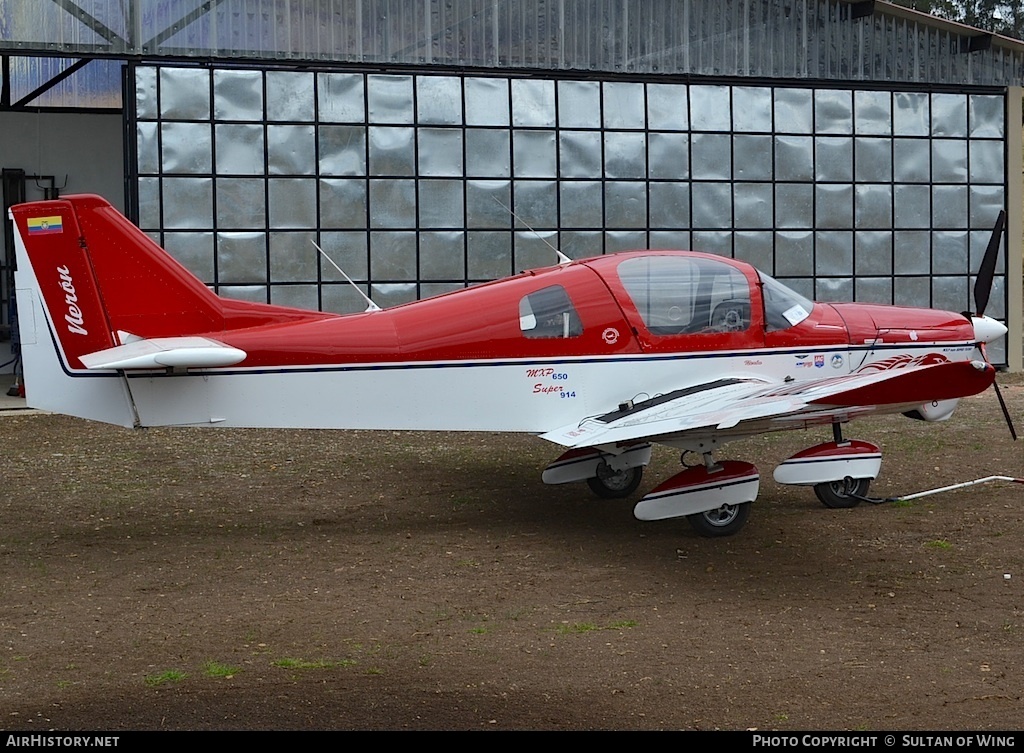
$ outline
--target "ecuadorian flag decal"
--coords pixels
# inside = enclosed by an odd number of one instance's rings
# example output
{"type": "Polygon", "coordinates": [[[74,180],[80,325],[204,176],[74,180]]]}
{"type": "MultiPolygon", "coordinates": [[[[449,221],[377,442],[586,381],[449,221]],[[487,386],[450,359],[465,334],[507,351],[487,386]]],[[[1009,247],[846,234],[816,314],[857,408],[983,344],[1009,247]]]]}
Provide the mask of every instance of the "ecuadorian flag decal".
{"type": "Polygon", "coordinates": [[[49,234],[62,232],[62,216],[48,216],[46,217],[36,217],[27,219],[28,232],[31,234],[49,234]]]}

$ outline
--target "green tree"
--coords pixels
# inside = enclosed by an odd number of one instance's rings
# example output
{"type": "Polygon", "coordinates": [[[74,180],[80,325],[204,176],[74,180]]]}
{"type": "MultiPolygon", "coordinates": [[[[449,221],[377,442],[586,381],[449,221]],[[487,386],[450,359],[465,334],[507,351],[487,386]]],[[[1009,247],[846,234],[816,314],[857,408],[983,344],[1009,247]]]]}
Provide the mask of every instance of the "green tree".
{"type": "Polygon", "coordinates": [[[899,5],[995,33],[1019,39],[1024,38],[1024,0],[892,0],[895,4],[899,5]]]}

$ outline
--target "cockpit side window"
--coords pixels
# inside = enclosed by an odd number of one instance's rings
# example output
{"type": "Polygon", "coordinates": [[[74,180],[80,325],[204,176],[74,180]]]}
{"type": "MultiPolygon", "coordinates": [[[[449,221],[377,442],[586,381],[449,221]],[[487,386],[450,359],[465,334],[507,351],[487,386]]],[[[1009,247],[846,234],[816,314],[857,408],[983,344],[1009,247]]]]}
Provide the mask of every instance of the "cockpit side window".
{"type": "Polygon", "coordinates": [[[749,284],[744,275],[732,265],[711,259],[674,256],[644,256],[624,260],[617,268],[620,279],[650,333],[657,335],[737,332],[749,329],[751,321],[749,284]]]}
{"type": "Polygon", "coordinates": [[[520,328],[526,338],[570,338],[580,336],[583,330],[582,323],[565,289],[559,285],[554,285],[536,291],[522,298],[519,305],[520,328]]]}
{"type": "Polygon", "coordinates": [[[765,312],[766,331],[770,332],[784,330],[797,324],[809,317],[814,305],[811,301],[800,295],[768,275],[759,272],[761,281],[765,312]]]}

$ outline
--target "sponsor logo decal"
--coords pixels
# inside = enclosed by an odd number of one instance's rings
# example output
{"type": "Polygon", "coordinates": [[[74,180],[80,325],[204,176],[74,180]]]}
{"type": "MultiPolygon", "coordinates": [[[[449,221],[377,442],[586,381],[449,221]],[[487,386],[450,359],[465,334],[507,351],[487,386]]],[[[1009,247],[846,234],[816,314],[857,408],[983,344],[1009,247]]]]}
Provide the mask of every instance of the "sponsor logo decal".
{"type": "Polygon", "coordinates": [[[823,368],[825,364],[825,355],[814,355],[814,364],[815,368],[823,368]]]}
{"type": "Polygon", "coordinates": [[[64,317],[68,325],[68,332],[84,336],[89,334],[84,327],[84,319],[83,314],[77,303],[78,299],[70,271],[67,266],[60,266],[56,268],[59,275],[59,284],[65,295],[65,302],[67,306],[67,312],[64,317]]]}
{"type": "Polygon", "coordinates": [[[607,327],[602,334],[602,338],[606,344],[611,345],[615,344],[619,338],[619,333],[617,329],[613,327],[607,327]]]}
{"type": "Polygon", "coordinates": [[[62,216],[48,216],[42,217],[29,218],[27,221],[28,233],[36,235],[62,233],[62,216]]]}
{"type": "Polygon", "coordinates": [[[844,360],[842,355],[836,354],[831,357],[831,366],[835,369],[840,369],[844,364],[844,360]]]}

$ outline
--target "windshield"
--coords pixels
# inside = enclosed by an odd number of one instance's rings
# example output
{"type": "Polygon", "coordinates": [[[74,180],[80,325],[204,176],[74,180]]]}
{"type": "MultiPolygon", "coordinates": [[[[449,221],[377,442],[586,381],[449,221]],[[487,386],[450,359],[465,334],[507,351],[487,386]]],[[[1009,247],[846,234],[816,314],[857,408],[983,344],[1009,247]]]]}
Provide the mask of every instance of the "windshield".
{"type": "Polygon", "coordinates": [[[782,330],[794,326],[809,317],[814,305],[813,302],[793,291],[773,278],[759,271],[762,287],[765,312],[766,332],[782,330]]]}

